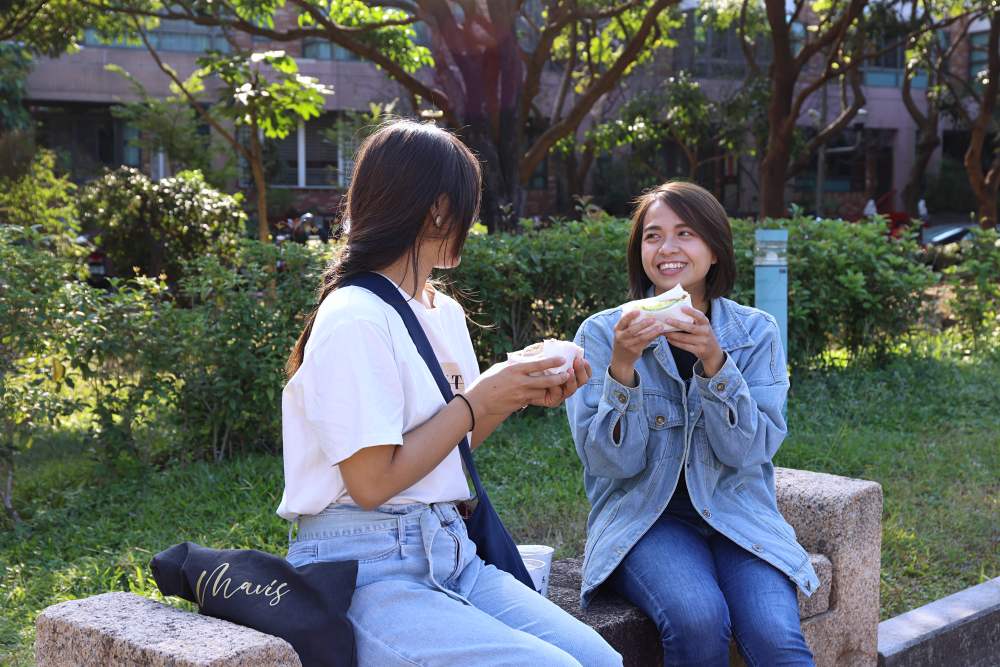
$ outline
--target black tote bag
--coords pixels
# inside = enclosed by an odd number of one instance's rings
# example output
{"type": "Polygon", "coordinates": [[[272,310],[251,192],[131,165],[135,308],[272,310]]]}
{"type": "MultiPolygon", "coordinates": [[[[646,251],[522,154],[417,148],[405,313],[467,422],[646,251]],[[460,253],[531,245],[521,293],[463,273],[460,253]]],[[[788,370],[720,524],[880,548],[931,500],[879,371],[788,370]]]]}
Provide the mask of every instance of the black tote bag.
{"type": "MultiPolygon", "coordinates": [[[[534,585],[514,542],[491,503],[478,475],[467,438],[463,437],[458,444],[462,459],[475,488],[478,504],[466,521],[467,534],[476,545],[477,554],[487,563],[507,572],[531,589],[536,590],[534,585]]],[[[433,376],[446,403],[453,399],[453,393],[427,337],[415,315],[395,284],[379,274],[367,272],[350,276],[341,285],[354,285],[369,290],[395,309],[402,319],[417,349],[433,376]]]]}
{"type": "Polygon", "coordinates": [[[292,645],[304,667],[357,667],[356,648],[352,625],[347,615],[356,585],[358,561],[318,562],[296,568],[281,557],[257,550],[223,550],[208,548],[188,541],[173,546],[155,555],[149,565],[159,590],[165,596],[177,596],[197,604],[201,613],[236,623],[285,639],[292,645]]]}

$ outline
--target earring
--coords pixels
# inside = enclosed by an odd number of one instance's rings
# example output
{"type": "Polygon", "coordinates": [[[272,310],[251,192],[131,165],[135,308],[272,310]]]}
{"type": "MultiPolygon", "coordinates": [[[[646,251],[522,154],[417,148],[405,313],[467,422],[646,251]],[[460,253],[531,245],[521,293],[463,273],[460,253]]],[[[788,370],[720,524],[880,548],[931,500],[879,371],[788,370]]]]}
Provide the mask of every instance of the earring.
{"type": "Polygon", "coordinates": [[[435,226],[437,227],[441,227],[442,223],[443,223],[442,218],[443,217],[439,215],[435,217],[434,222],[435,226]]]}

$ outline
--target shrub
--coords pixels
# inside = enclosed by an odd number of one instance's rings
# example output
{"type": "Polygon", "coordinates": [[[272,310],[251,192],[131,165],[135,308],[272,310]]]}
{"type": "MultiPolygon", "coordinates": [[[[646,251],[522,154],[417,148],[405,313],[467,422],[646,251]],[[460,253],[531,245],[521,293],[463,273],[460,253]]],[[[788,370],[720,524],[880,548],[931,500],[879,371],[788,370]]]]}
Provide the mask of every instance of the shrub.
{"type": "Polygon", "coordinates": [[[547,337],[572,337],[580,324],[590,314],[619,304],[627,298],[627,281],[625,253],[629,228],[627,219],[600,218],[589,222],[567,222],[536,230],[528,222],[522,223],[526,228],[523,234],[473,235],[466,244],[461,264],[448,276],[455,284],[455,294],[475,324],[488,326],[469,326],[481,362],[505,358],[504,353],[547,337]]]}
{"type": "Polygon", "coordinates": [[[302,328],[305,316],[315,303],[315,290],[326,259],[322,251],[290,243],[277,247],[245,239],[239,246],[233,269],[213,257],[198,258],[187,267],[188,275],[180,282],[180,297],[192,306],[174,310],[170,331],[163,334],[174,342],[175,352],[169,373],[176,378],[176,415],[185,451],[199,458],[220,459],[236,450],[260,449],[273,450],[280,443],[281,391],[284,385],[284,363],[302,328]],[[285,262],[285,271],[276,274],[272,269],[280,258],[285,262]]]}
{"type": "MultiPolygon", "coordinates": [[[[926,289],[937,281],[933,272],[920,261],[920,248],[912,236],[896,239],[887,236],[885,224],[880,221],[851,223],[841,220],[815,220],[804,216],[791,219],[766,221],[762,226],[788,229],[789,233],[789,357],[793,364],[804,364],[832,346],[844,347],[854,356],[867,351],[880,358],[892,344],[919,322],[926,289]]],[[[753,222],[733,221],[738,267],[737,299],[744,303],[753,303],[753,222]]]]}
{"type": "Polygon", "coordinates": [[[53,384],[61,379],[64,367],[51,355],[58,345],[59,337],[51,335],[61,313],[56,305],[60,289],[73,271],[72,259],[57,253],[54,248],[62,242],[38,231],[14,225],[0,225],[0,428],[0,498],[9,516],[18,518],[11,499],[16,456],[31,444],[34,432],[64,410],[53,390],[53,384]]]}
{"type": "Polygon", "coordinates": [[[38,151],[26,172],[17,178],[0,178],[0,224],[17,225],[23,228],[35,228],[50,235],[49,240],[61,242],[65,240],[57,235],[76,230],[76,211],[74,203],[76,186],[64,176],[55,173],[55,154],[45,149],[38,151]]]}
{"type": "MultiPolygon", "coordinates": [[[[491,326],[471,330],[481,360],[501,359],[503,353],[546,337],[570,337],[589,314],[627,301],[626,248],[629,230],[627,220],[606,218],[586,223],[570,222],[514,235],[499,234],[469,238],[461,265],[452,273],[460,298],[474,322],[491,326]]],[[[833,345],[842,346],[855,355],[868,350],[880,355],[919,320],[923,291],[935,281],[932,272],[919,261],[919,248],[912,238],[888,239],[883,224],[799,218],[767,222],[767,226],[789,229],[789,355],[795,364],[805,363],[833,345]]],[[[754,222],[732,220],[738,279],[732,297],[743,304],[754,304],[754,222]]]]}
{"type": "Polygon", "coordinates": [[[66,372],[64,381],[78,399],[65,412],[81,411],[90,417],[84,423],[96,459],[115,470],[136,460],[156,464],[173,458],[219,460],[238,451],[274,451],[280,441],[280,394],[284,383],[283,366],[314,298],[314,289],[325,259],[320,251],[291,244],[279,247],[245,239],[238,242],[236,254],[227,264],[212,256],[200,257],[184,265],[185,276],[173,291],[162,280],[140,277],[127,281],[115,278],[112,291],[95,290],[81,283],[65,285],[53,310],[61,313],[53,330],[66,372]],[[278,273],[272,269],[281,258],[288,269],[278,273]]]}
{"type": "MultiPolygon", "coordinates": [[[[238,451],[275,450],[280,442],[280,398],[285,360],[314,301],[320,273],[336,246],[270,245],[244,239],[235,242],[230,257],[205,254],[180,265],[181,278],[170,290],[160,278],[115,279],[112,291],[94,290],[77,281],[60,284],[71,271],[50,249],[2,243],[4,268],[0,275],[0,314],[5,331],[27,331],[6,367],[38,380],[36,393],[73,396],[62,410],[85,409],[96,455],[115,466],[136,459],[155,463],[171,458],[219,460],[238,451]],[[23,311],[31,317],[13,321],[23,311]],[[286,268],[275,272],[279,259],[286,268]]],[[[473,235],[468,241],[461,265],[450,275],[454,291],[475,323],[469,327],[481,363],[503,358],[505,353],[546,337],[571,338],[586,316],[627,300],[626,249],[629,225],[626,220],[605,217],[539,228],[525,221],[522,234],[473,235]]],[[[789,229],[789,338],[793,363],[807,363],[834,344],[858,353],[868,350],[883,351],[918,321],[923,290],[934,280],[930,271],[916,259],[917,246],[911,239],[889,240],[882,225],[799,219],[766,222],[789,229]]],[[[989,281],[999,253],[983,244],[965,260],[961,281],[975,287],[981,314],[997,299],[989,281]]],[[[753,302],[753,222],[733,220],[739,277],[733,297],[744,303],[753,302]]],[[[13,410],[34,400],[25,392],[4,394],[13,410]]]]}
{"type": "Polygon", "coordinates": [[[174,283],[181,277],[184,263],[200,256],[212,255],[226,261],[235,255],[237,241],[245,232],[246,218],[237,198],[220,192],[207,185],[199,172],[182,172],[175,177],[155,182],[134,168],[122,167],[92,182],[84,189],[79,206],[81,223],[85,230],[96,232],[98,243],[108,255],[113,276],[131,277],[135,266],[141,275],[153,277],[165,274],[169,283],[174,283]]]}
{"type": "Polygon", "coordinates": [[[173,342],[166,334],[174,314],[165,283],[161,280],[141,276],[127,282],[115,278],[111,291],[98,290],[80,282],[67,284],[60,294],[58,308],[62,314],[54,330],[61,339],[62,360],[67,369],[64,381],[77,399],[73,408],[90,416],[83,426],[90,442],[90,451],[100,462],[114,469],[129,465],[133,460],[150,461],[149,432],[157,430],[170,402],[171,380],[164,370],[171,367],[173,342]]]}
{"type": "Polygon", "coordinates": [[[959,247],[959,263],[945,271],[948,281],[954,288],[953,311],[961,325],[977,342],[996,329],[1000,315],[1000,235],[994,230],[974,229],[972,238],[961,243],[959,247]]]}

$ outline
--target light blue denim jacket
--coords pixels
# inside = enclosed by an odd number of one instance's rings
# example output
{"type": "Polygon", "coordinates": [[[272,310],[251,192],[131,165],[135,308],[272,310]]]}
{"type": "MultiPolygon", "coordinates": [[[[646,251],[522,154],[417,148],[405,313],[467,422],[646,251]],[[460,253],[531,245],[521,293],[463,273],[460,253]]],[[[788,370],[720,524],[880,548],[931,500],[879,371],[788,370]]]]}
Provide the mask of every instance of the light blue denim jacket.
{"type": "Polygon", "coordinates": [[[586,608],[597,590],[666,508],[685,464],[685,477],[692,504],[714,529],[784,572],[808,596],[820,585],[806,551],[796,541],[795,532],[777,510],[772,459],[788,430],[782,412],[789,385],[784,353],[775,319],[762,311],[722,298],[712,301],[712,327],[727,359],[715,377],[706,378],[700,361],[695,364],[690,386],[685,390],[667,341],[660,336],[643,352],[635,367],[639,380],[636,387],[627,387],[614,380],[608,372],[613,344],[613,329],[622,315],[619,307],[590,316],[581,326],[574,341],[582,347],[593,371],[592,379],[567,400],[568,416],[576,448],[584,466],[586,492],[591,503],[580,602],[586,608]],[[622,424],[617,442],[613,435],[616,423],[622,424]]]}

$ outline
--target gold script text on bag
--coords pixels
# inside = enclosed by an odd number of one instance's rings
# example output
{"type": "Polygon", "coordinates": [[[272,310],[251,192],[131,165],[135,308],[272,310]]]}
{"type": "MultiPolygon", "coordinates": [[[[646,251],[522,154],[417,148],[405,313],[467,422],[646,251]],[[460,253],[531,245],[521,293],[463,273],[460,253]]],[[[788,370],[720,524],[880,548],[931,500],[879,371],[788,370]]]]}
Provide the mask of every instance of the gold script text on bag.
{"type": "Polygon", "coordinates": [[[282,595],[288,592],[286,583],[278,584],[276,580],[265,586],[248,581],[241,582],[234,590],[229,590],[233,580],[229,577],[223,578],[229,567],[229,563],[221,563],[209,576],[207,571],[203,570],[197,581],[196,588],[197,600],[199,607],[203,606],[205,594],[211,584],[210,596],[214,597],[221,593],[224,598],[228,599],[242,591],[248,596],[257,595],[263,595],[270,599],[269,606],[276,606],[280,603],[282,595]]]}

